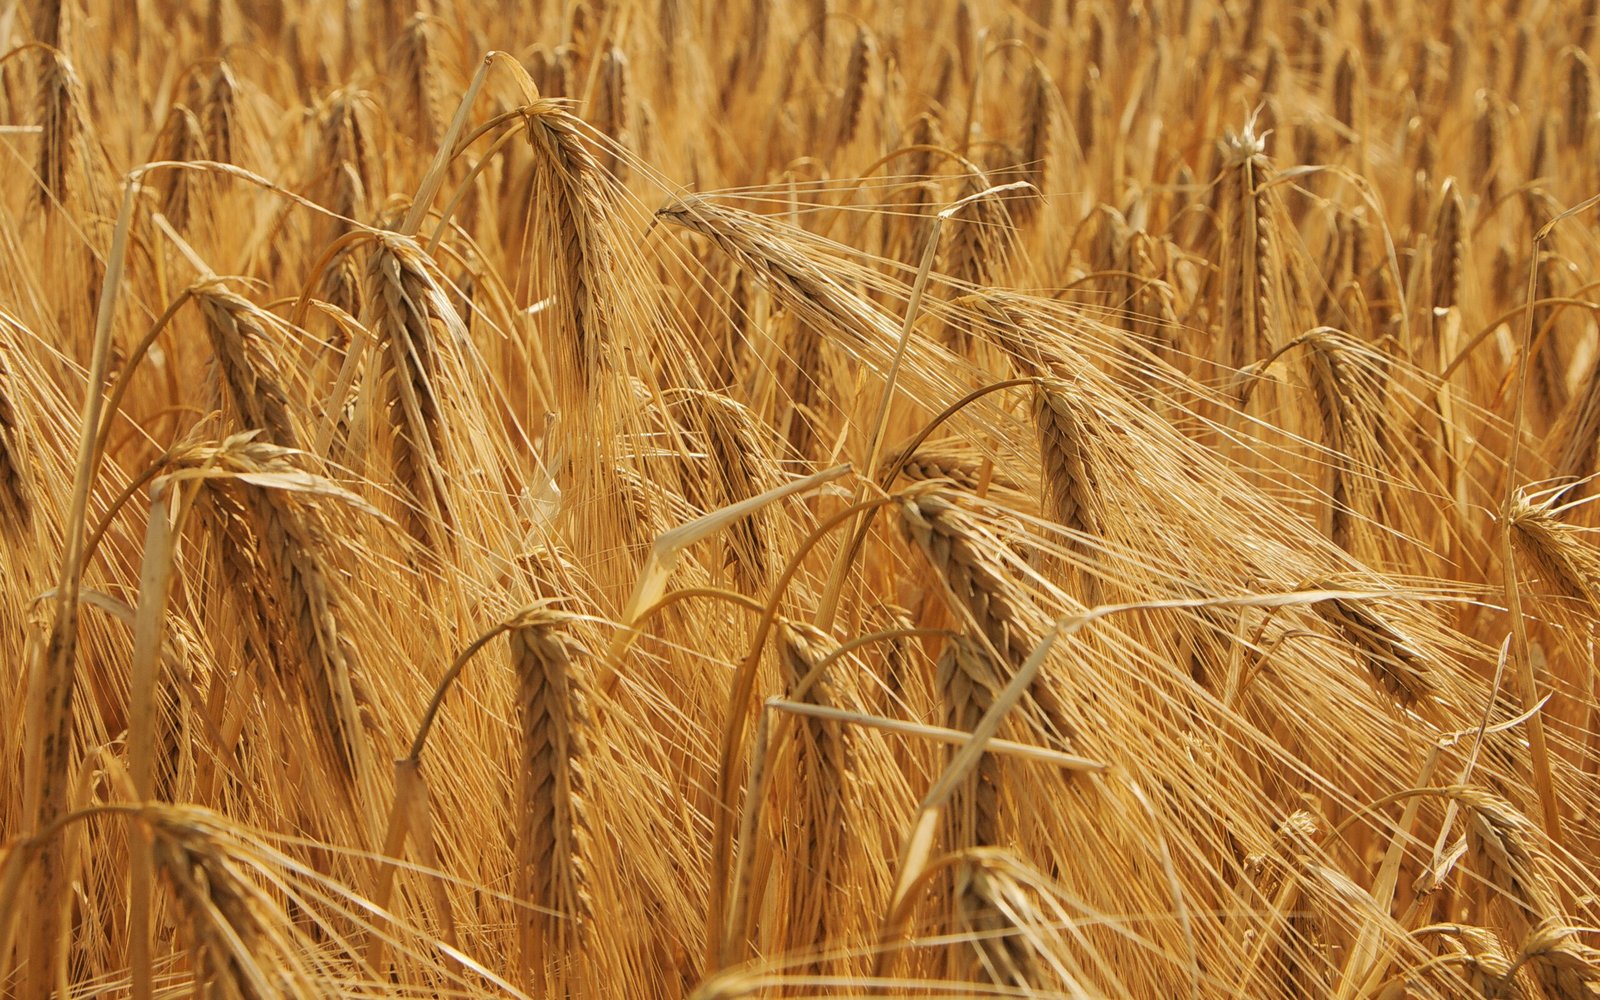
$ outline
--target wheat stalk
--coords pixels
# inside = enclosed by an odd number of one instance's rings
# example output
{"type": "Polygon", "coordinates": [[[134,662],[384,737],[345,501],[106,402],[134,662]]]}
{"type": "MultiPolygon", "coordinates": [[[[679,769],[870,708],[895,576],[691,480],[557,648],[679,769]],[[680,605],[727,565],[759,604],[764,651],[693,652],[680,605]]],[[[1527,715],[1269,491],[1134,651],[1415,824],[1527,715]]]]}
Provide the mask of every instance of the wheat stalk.
{"type": "Polygon", "coordinates": [[[1019,884],[1006,873],[977,859],[964,860],[955,871],[954,913],[956,929],[969,936],[972,952],[967,960],[952,954],[953,975],[961,975],[961,965],[968,965],[965,978],[971,981],[986,981],[1001,989],[1014,989],[1026,994],[1042,987],[1041,973],[1022,918],[1030,909],[1019,884]]]}
{"type": "Polygon", "coordinates": [[[330,531],[314,496],[349,497],[339,488],[305,472],[297,453],[258,439],[254,431],[233,435],[218,443],[191,443],[169,457],[171,467],[222,477],[210,485],[232,516],[217,522],[225,545],[239,546],[241,527],[264,558],[235,565],[247,576],[237,582],[245,588],[259,587],[258,573],[263,570],[275,595],[265,607],[258,603],[259,627],[267,630],[277,682],[286,692],[305,690],[317,731],[331,761],[352,791],[371,778],[367,730],[380,728],[382,720],[372,714],[348,643],[339,625],[338,577],[325,543],[330,531]]]}
{"type": "Polygon", "coordinates": [[[1518,491],[1507,514],[1517,552],[1535,568],[1547,584],[1555,587],[1561,595],[1600,611],[1600,554],[1584,540],[1584,530],[1564,522],[1557,516],[1556,500],[1560,494],[1554,494],[1539,502],[1532,501],[1524,491],[1518,491]]]}
{"type": "Polygon", "coordinates": [[[558,385],[575,387],[583,399],[611,367],[614,301],[609,291],[616,265],[600,168],[582,132],[581,122],[556,101],[543,100],[526,109],[526,135],[537,164],[536,190],[542,217],[550,235],[552,251],[544,256],[559,315],[558,385]]]}
{"type": "Polygon", "coordinates": [[[508,624],[509,653],[516,682],[515,706],[521,744],[516,835],[519,896],[535,908],[525,920],[520,936],[522,968],[533,984],[546,975],[555,983],[553,995],[562,996],[581,989],[579,954],[590,931],[592,901],[588,870],[591,837],[588,818],[589,721],[583,664],[588,654],[571,632],[571,615],[546,607],[531,608],[508,624]]]}
{"type": "Polygon", "coordinates": [[[204,316],[220,383],[242,429],[260,431],[260,440],[292,450],[302,447],[303,437],[294,418],[278,364],[269,352],[268,345],[284,336],[281,322],[244,298],[226,289],[219,281],[195,286],[191,291],[204,316]]]}
{"type": "MultiPolygon", "coordinates": [[[[963,732],[971,732],[992,706],[996,695],[1004,686],[1006,679],[989,654],[968,636],[955,636],[945,645],[937,664],[936,686],[942,703],[946,728],[963,732]]],[[[986,754],[962,787],[953,795],[946,812],[946,847],[951,851],[999,844],[1001,835],[999,799],[1002,778],[998,760],[986,754]]]]}
{"type": "MultiPolygon", "coordinates": [[[[787,797],[786,810],[792,810],[781,839],[791,870],[783,933],[778,936],[783,952],[801,955],[827,952],[841,908],[835,895],[848,888],[847,831],[851,820],[849,794],[858,774],[846,735],[836,723],[809,718],[799,721],[793,752],[793,791],[787,797]]],[[[812,705],[833,706],[835,686],[827,674],[817,675],[822,658],[833,645],[824,634],[791,622],[781,630],[778,642],[779,658],[785,685],[796,699],[812,705]]],[[[812,965],[816,974],[827,974],[830,962],[820,959],[812,965]]]]}
{"type": "Polygon", "coordinates": [[[409,124],[414,139],[427,149],[436,146],[445,129],[444,82],[440,59],[439,26],[435,18],[419,11],[406,22],[390,52],[388,62],[394,71],[398,119],[409,124]]]}
{"type": "Polygon", "coordinates": [[[1552,1000],[1591,1000],[1600,990],[1600,951],[1581,943],[1576,929],[1553,917],[1547,917],[1527,935],[1519,951],[1517,965],[1530,965],[1534,977],[1552,1000]]]}
{"type": "Polygon", "coordinates": [[[1548,858],[1537,840],[1534,825],[1508,801],[1481,789],[1467,786],[1454,786],[1444,793],[1461,806],[1467,820],[1466,839],[1469,858],[1493,894],[1508,931],[1531,928],[1548,918],[1561,916],[1551,882],[1548,858]]]}
{"type": "Polygon", "coordinates": [[[1434,687],[1434,668],[1426,651],[1385,615],[1379,602],[1344,598],[1331,598],[1315,605],[1318,614],[1338,631],[1341,637],[1349,643],[1358,662],[1365,667],[1379,687],[1405,706],[1415,706],[1429,697],[1434,687]]]}
{"type": "Polygon", "coordinates": [[[1431,928],[1451,944],[1456,963],[1463,967],[1466,983],[1476,996],[1493,1000],[1526,1000],[1527,994],[1520,981],[1515,978],[1517,968],[1506,955],[1497,936],[1486,928],[1457,924],[1443,924],[1431,928]]]}
{"type": "Polygon", "coordinates": [[[24,450],[24,436],[14,401],[18,388],[5,361],[4,355],[0,353],[0,507],[4,508],[6,534],[17,534],[28,525],[32,508],[30,493],[28,464],[24,450]]]}
{"type": "Polygon", "coordinates": [[[414,538],[448,545],[453,514],[445,471],[454,459],[442,395],[448,390],[447,360],[465,334],[460,318],[439,284],[432,261],[411,239],[385,234],[375,248],[368,264],[365,295],[372,304],[371,324],[386,401],[395,478],[418,503],[407,519],[414,538]]]}
{"type": "MultiPolygon", "coordinates": [[[[1044,626],[1039,612],[1027,595],[1010,576],[995,554],[1005,551],[1005,543],[955,503],[947,490],[932,482],[902,494],[899,507],[904,530],[936,573],[954,610],[963,615],[992,651],[1011,665],[1019,666],[1030,657],[1044,626]]],[[[1057,740],[1069,740],[1072,728],[1050,677],[1044,675],[1029,690],[1042,713],[1042,726],[1057,740]]]]}
{"type": "Polygon", "coordinates": [[[209,816],[191,808],[145,806],[141,815],[152,825],[156,863],[187,917],[195,987],[209,997],[239,998],[273,996],[312,998],[321,994],[321,985],[302,954],[271,897],[251,880],[209,816]]]}

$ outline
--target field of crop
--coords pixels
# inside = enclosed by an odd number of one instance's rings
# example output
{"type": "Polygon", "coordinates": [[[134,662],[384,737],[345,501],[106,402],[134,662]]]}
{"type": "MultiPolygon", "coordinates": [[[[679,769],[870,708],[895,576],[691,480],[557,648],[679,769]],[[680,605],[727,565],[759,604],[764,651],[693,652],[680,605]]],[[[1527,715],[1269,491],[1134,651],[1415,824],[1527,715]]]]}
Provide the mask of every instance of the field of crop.
{"type": "Polygon", "coordinates": [[[1582,998],[1600,998],[1600,448],[1600,4],[1593,0],[928,0],[0,0],[0,670],[0,993],[22,997],[599,997],[1582,998]]]}

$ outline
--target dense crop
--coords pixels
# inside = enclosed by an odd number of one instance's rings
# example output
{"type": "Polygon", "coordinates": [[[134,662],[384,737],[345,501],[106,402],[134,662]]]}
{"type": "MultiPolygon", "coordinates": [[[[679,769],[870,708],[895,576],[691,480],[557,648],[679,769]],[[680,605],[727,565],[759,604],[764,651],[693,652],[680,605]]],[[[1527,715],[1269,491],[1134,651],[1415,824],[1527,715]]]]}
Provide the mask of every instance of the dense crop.
{"type": "Polygon", "coordinates": [[[1589,198],[1600,193],[1600,10],[1592,0],[1456,3],[1230,0],[706,0],[216,0],[33,0],[0,13],[0,653],[12,696],[0,701],[0,988],[15,996],[1064,997],[1600,997],[1600,515],[1600,248],[1589,198]]]}

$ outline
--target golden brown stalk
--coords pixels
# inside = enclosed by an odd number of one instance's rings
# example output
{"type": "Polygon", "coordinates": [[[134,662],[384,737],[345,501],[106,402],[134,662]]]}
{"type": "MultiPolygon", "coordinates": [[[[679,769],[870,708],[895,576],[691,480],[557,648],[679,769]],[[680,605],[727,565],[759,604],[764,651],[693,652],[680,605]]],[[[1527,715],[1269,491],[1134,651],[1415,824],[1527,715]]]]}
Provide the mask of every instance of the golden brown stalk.
{"type": "MultiPolygon", "coordinates": [[[[363,267],[357,255],[355,246],[349,246],[339,251],[322,275],[322,298],[329,304],[338,308],[353,320],[364,314],[366,306],[363,267]]],[[[342,352],[350,340],[349,333],[341,329],[335,337],[333,346],[342,352]]]]}
{"type": "MultiPolygon", "coordinates": [[[[1559,144],[1556,131],[1556,125],[1553,113],[1547,110],[1539,118],[1534,127],[1535,132],[1532,150],[1529,157],[1528,175],[1531,179],[1549,182],[1558,172],[1558,167],[1554,162],[1559,152],[1559,144]]],[[[1535,227],[1543,223],[1535,222],[1535,227]]]]}
{"type": "Polygon", "coordinates": [[[570,46],[563,46],[557,51],[544,46],[536,46],[528,58],[528,70],[540,94],[552,98],[573,97],[573,77],[576,54],[570,46]]]}
{"type": "Polygon", "coordinates": [[[239,621],[239,644],[242,661],[253,665],[263,686],[270,684],[286,687],[282,679],[290,672],[283,665],[297,662],[294,637],[285,634],[271,589],[259,585],[258,581],[271,578],[274,574],[265,564],[265,554],[241,492],[237,490],[215,489],[208,491],[197,507],[206,520],[206,526],[218,539],[218,572],[223,584],[219,604],[239,621]]]}
{"type": "Polygon", "coordinates": [[[315,725],[333,765],[350,781],[360,785],[371,773],[366,731],[380,725],[363,694],[353,649],[340,626],[341,580],[326,542],[330,534],[325,513],[315,499],[318,494],[350,498],[340,488],[305,472],[299,453],[256,439],[256,431],[231,436],[219,443],[183,446],[170,459],[177,469],[215,470],[224,477],[212,479],[209,489],[223,499],[217,510],[235,509],[243,519],[220,521],[217,526],[222,545],[257,554],[259,574],[231,582],[242,588],[271,587],[273,614],[251,626],[262,628],[268,636],[276,682],[287,692],[305,691],[315,725]]]}
{"type": "Polygon", "coordinates": [[[1101,133],[1104,127],[1103,121],[1109,114],[1109,104],[1100,79],[1101,74],[1097,65],[1091,65],[1078,94],[1078,99],[1074,111],[1074,125],[1080,153],[1085,160],[1097,153],[1101,144],[1101,133]]]}
{"type": "Polygon", "coordinates": [[[1011,213],[1019,223],[1026,224],[1038,216],[1040,208],[1049,192],[1050,166],[1053,150],[1055,103],[1055,85],[1042,63],[1035,61],[1024,84],[1024,109],[1022,119],[1022,139],[1019,147],[1021,171],[1018,179],[1026,181],[1033,187],[1025,198],[1018,198],[1012,207],[1011,213]]]}
{"type": "Polygon", "coordinates": [[[1451,106],[1458,106],[1462,103],[1465,92],[1465,85],[1474,56],[1475,44],[1465,28],[1459,20],[1450,25],[1448,36],[1449,40],[1448,57],[1444,98],[1451,106]]]}
{"type": "Polygon", "coordinates": [[[1268,43],[1266,60],[1261,73],[1260,92],[1263,100],[1280,95],[1284,87],[1284,78],[1287,74],[1285,70],[1285,56],[1282,45],[1274,38],[1268,43]]]}
{"type": "Polygon", "coordinates": [[[1308,125],[1301,125],[1293,128],[1294,144],[1294,156],[1297,162],[1303,164],[1317,164],[1325,162],[1324,150],[1327,148],[1324,141],[1326,134],[1325,130],[1308,125]]]}
{"type": "Polygon", "coordinates": [[[1556,502],[1560,494],[1553,494],[1540,502],[1532,502],[1524,491],[1518,491],[1508,512],[1514,545],[1518,554],[1530,564],[1548,587],[1552,587],[1560,596],[1580,603],[1595,613],[1600,613],[1600,553],[1585,538],[1586,530],[1559,519],[1556,502]]]}
{"type": "MultiPolygon", "coordinates": [[[[333,94],[323,111],[315,157],[309,165],[313,182],[308,193],[317,201],[340,215],[360,220],[367,218],[374,206],[388,191],[384,161],[378,145],[378,130],[374,121],[375,112],[371,95],[359,91],[343,90],[333,94]]],[[[335,224],[328,240],[345,231],[343,224],[335,224]]]]}
{"type": "Polygon", "coordinates": [[[1568,404],[1560,422],[1561,448],[1556,459],[1555,471],[1557,480],[1574,482],[1573,491],[1576,497],[1592,492],[1591,484],[1581,481],[1597,470],[1597,460],[1600,456],[1600,365],[1595,365],[1587,374],[1577,392],[1568,404]]]}
{"type": "Polygon", "coordinates": [[[1528,66],[1531,53],[1535,42],[1533,31],[1527,23],[1519,23],[1517,27],[1512,59],[1506,82],[1506,93],[1509,100],[1519,100],[1520,91],[1524,84],[1524,74],[1528,66]]]}
{"type": "Polygon", "coordinates": [[[1567,146],[1574,149],[1586,149],[1588,133],[1594,113],[1592,96],[1595,71],[1592,61],[1583,50],[1574,47],[1568,49],[1566,54],[1570,60],[1567,75],[1567,88],[1565,98],[1565,120],[1564,141],[1567,146]]]}
{"type": "MultiPolygon", "coordinates": [[[[981,645],[964,634],[948,640],[937,662],[936,685],[944,708],[944,727],[961,732],[971,732],[994,703],[995,697],[1007,680],[991,656],[981,645]]],[[[945,810],[945,848],[950,851],[999,844],[1001,835],[999,797],[1001,779],[999,763],[993,755],[985,754],[966,781],[953,795],[945,810]]]]}
{"type": "Polygon", "coordinates": [[[602,58],[590,120],[600,134],[610,141],[603,142],[599,162],[601,170],[620,181],[627,180],[628,162],[619,154],[618,147],[630,148],[634,142],[630,110],[629,64],[621,48],[613,45],[607,48],[602,58]]]}
{"type": "Polygon", "coordinates": [[[1444,792],[1462,807],[1467,824],[1466,835],[1469,862],[1488,886],[1508,931],[1518,935],[1552,917],[1559,917],[1561,912],[1551,881],[1550,862],[1538,840],[1537,827],[1508,801],[1482,789],[1469,786],[1453,786],[1444,792]]]}
{"type": "Polygon", "coordinates": [[[1335,119],[1348,128],[1353,136],[1358,136],[1362,133],[1364,124],[1361,119],[1360,85],[1364,75],[1359,54],[1353,47],[1343,53],[1335,69],[1333,91],[1332,108],[1335,119]]]}
{"type": "Polygon", "coordinates": [[[1304,329],[1304,325],[1284,315],[1288,290],[1295,280],[1290,261],[1280,245],[1279,219],[1282,211],[1275,194],[1266,186],[1274,173],[1263,142],[1249,125],[1239,134],[1229,133],[1222,142],[1224,165],[1216,196],[1223,234],[1218,252],[1222,270],[1220,341],[1226,347],[1219,361],[1240,369],[1269,353],[1286,323],[1304,329]]]}
{"type": "Polygon", "coordinates": [[[1329,538],[1336,544],[1352,552],[1358,523],[1380,518],[1382,497],[1379,483],[1388,479],[1383,438],[1387,359],[1370,348],[1336,331],[1320,328],[1304,336],[1309,379],[1328,451],[1329,538]]]}
{"type": "Polygon", "coordinates": [[[40,42],[53,48],[61,48],[69,7],[63,0],[44,0],[34,10],[32,21],[33,36],[40,42]]]}
{"type": "MultiPolygon", "coordinates": [[[[846,733],[838,722],[803,717],[796,722],[792,763],[795,777],[784,807],[783,831],[778,839],[790,866],[782,952],[790,954],[817,954],[827,951],[841,908],[840,892],[846,889],[847,836],[851,826],[848,798],[849,784],[858,779],[846,733]]],[[[778,647],[784,686],[797,701],[829,707],[835,705],[834,685],[827,676],[811,676],[834,644],[822,632],[789,622],[780,631],[778,647]],[[810,684],[803,692],[797,688],[804,681],[810,684]]],[[[827,975],[828,961],[812,962],[813,973],[827,975]]]]}
{"type": "Polygon", "coordinates": [[[1365,277],[1363,254],[1366,240],[1365,230],[1367,225],[1364,212],[1358,210],[1353,212],[1342,212],[1338,215],[1336,225],[1324,263],[1324,270],[1328,277],[1327,286],[1318,303],[1317,316],[1324,326],[1337,327],[1343,318],[1340,297],[1352,284],[1359,285],[1365,277]]]}
{"type": "MultiPolygon", "coordinates": [[[[166,123],[157,137],[153,160],[179,162],[210,159],[199,118],[184,104],[175,104],[169,112],[166,123]]],[[[206,207],[201,197],[206,175],[187,170],[169,170],[156,175],[153,186],[160,192],[162,212],[179,232],[188,230],[195,201],[202,200],[197,213],[204,216],[206,207]]]]}
{"type": "Polygon", "coordinates": [[[1368,671],[1377,685],[1405,706],[1415,706],[1433,692],[1432,667],[1425,652],[1375,606],[1376,602],[1363,599],[1332,598],[1315,604],[1315,608],[1322,618],[1337,629],[1341,637],[1351,645],[1354,656],[1368,671]]]}
{"type": "Polygon", "coordinates": [[[362,10],[351,8],[349,16],[353,19],[364,14],[361,22],[353,23],[346,29],[353,35],[359,34],[362,42],[371,47],[371,55],[386,51],[400,36],[417,6],[400,0],[377,0],[362,10]]]}
{"type": "MultiPolygon", "coordinates": [[[[730,89],[735,85],[755,86],[760,80],[768,55],[768,43],[771,31],[773,0],[750,0],[744,43],[736,49],[732,64],[727,75],[730,89]]],[[[724,91],[722,104],[725,108],[729,102],[729,91],[724,91]]]]}
{"type": "Polygon", "coordinates": [[[222,60],[211,78],[204,102],[199,111],[202,122],[206,150],[210,159],[221,162],[246,165],[241,154],[245,145],[239,105],[239,85],[232,68],[227,61],[222,60]]]}
{"type": "Polygon", "coordinates": [[[1041,985],[1038,964],[1026,927],[1020,919],[1032,909],[1020,884],[1006,872],[980,857],[963,860],[955,870],[954,915],[956,928],[966,935],[973,951],[970,957],[952,954],[952,975],[971,981],[988,982],[1003,990],[1017,990],[1023,995],[1032,995],[1041,985]]]}
{"type": "Polygon", "coordinates": [[[444,550],[450,546],[452,515],[446,471],[452,467],[451,429],[447,422],[440,394],[450,388],[442,377],[446,357],[466,336],[461,320],[439,283],[433,262],[413,240],[387,233],[380,238],[368,264],[365,295],[371,304],[372,334],[379,353],[380,378],[384,384],[395,478],[417,503],[407,519],[417,541],[436,540],[444,550]]]}
{"type": "Polygon", "coordinates": [[[1096,422],[1093,412],[1069,384],[1056,379],[1039,384],[1034,393],[1034,419],[1039,441],[1043,483],[1042,490],[1050,517],[1077,534],[1096,537],[1100,532],[1099,490],[1092,462],[1092,435],[1096,422]]]}
{"type": "Polygon", "coordinates": [[[228,998],[280,997],[308,999],[322,995],[327,983],[318,983],[298,935],[288,924],[275,900],[263,890],[224,839],[216,819],[194,807],[145,805],[139,813],[154,832],[154,855],[158,869],[172,890],[187,921],[186,934],[196,989],[201,995],[228,998]]]}
{"type": "Polygon", "coordinates": [[[885,470],[898,464],[900,476],[914,482],[937,480],[947,480],[966,490],[977,491],[987,483],[992,486],[1016,489],[1017,484],[1004,475],[992,470],[985,476],[984,460],[961,454],[924,448],[907,455],[902,452],[886,460],[881,466],[885,470]]]}
{"type": "Polygon", "coordinates": [[[1128,242],[1128,270],[1137,277],[1129,278],[1133,289],[1128,328],[1140,341],[1152,345],[1163,358],[1170,358],[1179,328],[1178,312],[1174,308],[1176,297],[1170,267],[1176,248],[1163,238],[1140,231],[1133,234],[1128,242]]]}
{"type": "MultiPolygon", "coordinates": [[[[707,510],[744,501],[782,484],[782,473],[772,446],[751,410],[724,395],[707,391],[693,391],[688,394],[688,423],[707,450],[705,467],[698,474],[686,478],[686,485],[707,510]],[[699,488],[702,483],[709,485],[712,489],[699,488]]],[[[764,594],[769,577],[775,514],[765,508],[729,526],[729,558],[739,588],[745,593],[764,594]]]]}
{"type": "Polygon", "coordinates": [[[197,286],[192,290],[205,319],[219,382],[242,430],[260,431],[259,440],[288,449],[301,449],[303,439],[293,418],[280,370],[267,345],[283,336],[281,321],[215,281],[197,286]]]}
{"type": "Polygon", "coordinates": [[[1243,28],[1240,38],[1240,45],[1243,51],[1248,52],[1256,51],[1262,38],[1267,6],[1266,0],[1249,0],[1243,22],[1243,28]]]}
{"type": "Polygon", "coordinates": [[[1505,109],[1499,97],[1491,93],[1483,93],[1476,102],[1473,126],[1473,142],[1470,174],[1474,188],[1482,193],[1485,201],[1492,204],[1499,200],[1498,172],[1502,152],[1506,147],[1505,109]]]}
{"type": "Polygon", "coordinates": [[[1445,924],[1431,928],[1443,936],[1451,945],[1455,963],[1461,967],[1459,973],[1466,981],[1474,996],[1496,1000],[1526,1000],[1527,994],[1521,983],[1515,976],[1516,968],[1506,955],[1497,936],[1487,928],[1456,924],[1445,924]]]}
{"type": "MultiPolygon", "coordinates": [[[[998,554],[1007,551],[1006,543],[970,513],[957,505],[948,489],[931,482],[900,495],[901,526],[941,580],[948,602],[1013,670],[1025,662],[1043,633],[1047,621],[1024,590],[1010,577],[998,554]]],[[[1043,672],[1029,690],[1041,713],[1043,730],[1056,740],[1069,741],[1073,731],[1051,677],[1043,672]]]]}
{"type": "MultiPolygon", "coordinates": [[[[951,291],[954,295],[967,288],[985,289],[1002,281],[1009,270],[1016,251],[1016,231],[1009,211],[1000,194],[991,192],[968,203],[959,215],[950,220],[951,234],[939,269],[953,280],[951,291]]],[[[963,179],[960,198],[967,198],[981,194],[991,187],[989,178],[975,167],[969,167],[963,179]]],[[[970,353],[971,345],[962,326],[948,323],[944,334],[951,351],[964,356],[970,353]]]]}
{"type": "MultiPolygon", "coordinates": [[[[1445,321],[1443,311],[1459,304],[1465,267],[1465,256],[1467,235],[1464,220],[1464,203],[1454,179],[1447,179],[1441,192],[1439,209],[1434,228],[1432,270],[1432,315],[1435,329],[1434,342],[1436,349],[1440,343],[1441,329],[1445,321]]],[[[1436,359],[1433,364],[1440,365],[1440,361],[1436,359]]]]}
{"type": "Polygon", "coordinates": [[[1518,963],[1531,967],[1534,977],[1551,1000],[1593,1000],[1600,992],[1600,951],[1581,943],[1577,930],[1556,917],[1547,917],[1527,935],[1519,951],[1518,963]]]}
{"type": "MultiPolygon", "coordinates": [[[[686,42],[686,16],[682,8],[682,0],[658,0],[657,9],[657,28],[664,52],[679,53],[686,42]]],[[[680,60],[666,59],[662,68],[670,83],[672,73],[675,68],[671,64],[680,60]]]]}
{"type": "Polygon", "coordinates": [[[606,289],[615,279],[615,255],[601,170],[582,132],[582,123],[557,102],[543,99],[526,111],[526,136],[536,159],[535,207],[548,232],[552,245],[541,256],[559,320],[557,362],[558,385],[577,394],[568,404],[587,398],[593,387],[612,368],[613,300],[606,289]]]}
{"type": "Polygon", "coordinates": [[[1063,360],[1063,344],[1052,332],[1047,316],[1025,297],[991,290],[962,296],[952,302],[967,314],[964,318],[976,334],[996,345],[1005,353],[1012,368],[1020,377],[1050,375],[1063,360]]]}
{"type": "Polygon", "coordinates": [[[848,348],[894,336],[899,325],[821,266],[750,219],[697,197],[678,199],[655,213],[658,219],[704,236],[751,273],[759,276],[768,283],[782,303],[811,328],[803,334],[812,338],[842,334],[848,348]]]}
{"type": "Polygon", "coordinates": [[[41,131],[35,168],[39,186],[37,193],[38,204],[47,212],[73,204],[93,191],[90,186],[99,183],[97,164],[84,162],[88,123],[85,117],[83,86],[75,70],[64,54],[52,49],[45,54],[39,82],[37,102],[41,131]]]}
{"type": "Polygon", "coordinates": [[[898,336],[898,323],[795,248],[764,229],[756,220],[694,197],[677,199],[655,214],[658,219],[705,236],[751,275],[758,275],[798,321],[789,351],[790,379],[789,446],[809,457],[816,441],[813,424],[819,424],[818,408],[830,388],[824,342],[841,338],[846,351],[867,344],[887,344],[898,336]]]}
{"type": "Polygon", "coordinates": [[[440,29],[436,19],[419,11],[408,20],[389,55],[388,64],[394,73],[390,78],[396,92],[392,98],[397,111],[396,120],[405,124],[414,140],[430,151],[437,145],[446,125],[445,86],[439,62],[440,29]]]}
{"type": "Polygon", "coordinates": [[[16,389],[3,353],[0,353],[0,517],[4,523],[0,532],[17,537],[28,525],[32,508],[28,463],[23,448],[23,434],[13,400],[16,389]]]}
{"type": "MultiPolygon", "coordinates": [[[[1551,421],[1568,405],[1570,394],[1567,380],[1568,368],[1568,345],[1564,336],[1564,311],[1544,300],[1565,294],[1571,269],[1556,249],[1547,242],[1537,249],[1535,299],[1527,304],[1531,313],[1533,337],[1529,344],[1528,401],[1530,412],[1551,421]]],[[[1550,219],[1551,207],[1547,196],[1543,191],[1531,190],[1526,193],[1530,227],[1537,231],[1550,219]]],[[[1527,268],[1523,267],[1522,274],[1525,291],[1527,268]]]]}
{"type": "MultiPolygon", "coordinates": [[[[954,230],[946,251],[942,271],[957,281],[978,288],[985,288],[1001,281],[1008,270],[1015,250],[1016,234],[1009,209],[1001,194],[991,192],[971,202],[952,221],[954,230]]],[[[980,194],[992,186],[989,178],[977,169],[969,169],[963,179],[960,197],[965,198],[980,194]]]]}
{"type": "Polygon", "coordinates": [[[1111,32],[1107,12],[1104,8],[1097,6],[1089,8],[1087,32],[1084,49],[1084,66],[1097,68],[1107,66],[1107,39],[1111,32]]]}
{"type": "Polygon", "coordinates": [[[789,450],[795,454],[809,459],[814,456],[819,443],[819,428],[825,427],[824,416],[819,409],[827,402],[832,386],[828,358],[824,350],[823,339],[816,332],[797,323],[786,323],[789,334],[782,373],[786,414],[785,436],[789,450]]]}
{"type": "Polygon", "coordinates": [[[583,995],[581,954],[592,919],[588,869],[591,834],[588,819],[588,715],[585,668],[588,653],[571,632],[572,615],[545,607],[533,607],[514,618],[507,633],[511,662],[516,680],[516,713],[521,743],[517,820],[517,895],[533,908],[525,913],[520,936],[522,969],[536,991],[546,976],[555,984],[551,996],[583,995]]]}
{"type": "Polygon", "coordinates": [[[1040,449],[1042,512],[1068,531],[1067,548],[1081,564],[1079,573],[1082,602],[1092,607],[1104,599],[1100,578],[1087,567],[1093,563],[1097,542],[1103,531],[1101,503],[1103,488],[1099,481],[1094,457],[1095,439],[1100,427],[1099,417],[1080,392],[1061,380],[1042,381],[1034,392],[1033,417],[1040,449]]]}
{"type": "Polygon", "coordinates": [[[862,106],[865,99],[875,47],[871,33],[863,26],[858,26],[844,72],[844,84],[835,116],[836,128],[833,138],[834,148],[843,150],[856,135],[862,116],[862,106]]]}

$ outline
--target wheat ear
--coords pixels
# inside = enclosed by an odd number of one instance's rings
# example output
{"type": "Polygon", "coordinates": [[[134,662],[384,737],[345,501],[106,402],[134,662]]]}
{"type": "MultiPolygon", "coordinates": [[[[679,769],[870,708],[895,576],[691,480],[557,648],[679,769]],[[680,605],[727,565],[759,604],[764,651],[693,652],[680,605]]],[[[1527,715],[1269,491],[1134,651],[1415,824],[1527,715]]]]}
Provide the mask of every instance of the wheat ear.
{"type": "Polygon", "coordinates": [[[521,929],[522,968],[537,983],[541,967],[557,984],[554,996],[575,995],[580,986],[578,956],[590,923],[591,903],[588,869],[591,833],[587,817],[589,720],[583,666],[589,654],[571,633],[571,615],[546,607],[533,607],[510,622],[508,633],[509,652],[516,683],[516,714],[521,744],[517,829],[518,895],[534,908],[521,929]]]}

